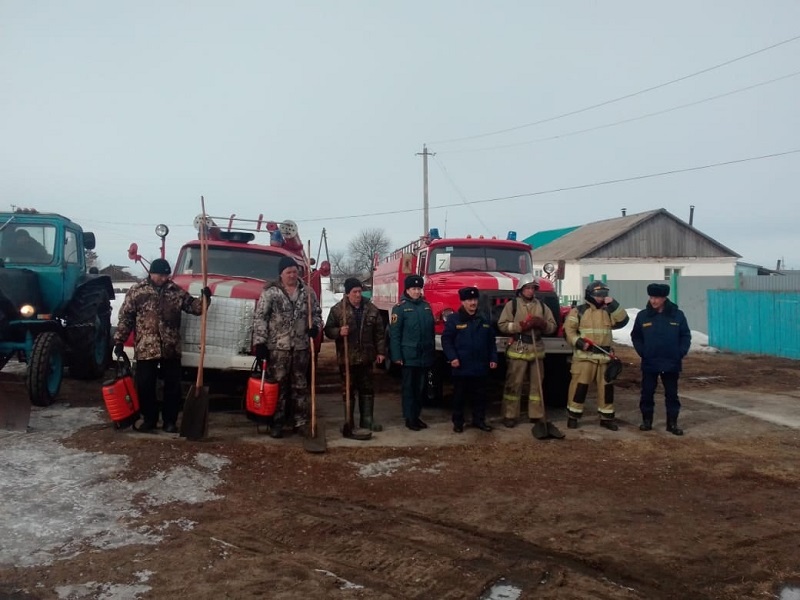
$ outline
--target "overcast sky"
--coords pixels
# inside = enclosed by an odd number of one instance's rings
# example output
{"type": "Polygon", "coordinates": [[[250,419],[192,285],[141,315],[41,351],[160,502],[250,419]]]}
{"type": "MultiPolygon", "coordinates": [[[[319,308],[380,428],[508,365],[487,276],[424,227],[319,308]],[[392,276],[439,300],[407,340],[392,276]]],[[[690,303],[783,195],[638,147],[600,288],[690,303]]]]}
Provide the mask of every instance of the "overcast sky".
{"type": "Polygon", "coordinates": [[[451,235],[499,235],[513,228],[521,239],[541,230],[570,226],[662,207],[688,222],[690,205],[695,205],[695,226],[750,261],[773,268],[781,257],[789,268],[800,269],[798,190],[800,153],[620,183],[485,202],[489,200],[800,150],[800,75],[787,76],[800,71],[800,39],[762,50],[800,35],[800,1],[774,0],[535,2],[329,0],[307,1],[72,1],[0,0],[0,210],[15,205],[62,213],[97,234],[100,263],[128,265],[127,246],[135,240],[146,258],[157,257],[156,223],[169,224],[169,258],[191,236],[202,193],[210,215],[295,220],[316,255],[322,227],[327,229],[329,248],[343,250],[360,229],[382,227],[396,247],[423,233],[422,146],[437,154],[430,159],[430,224],[451,235]],[[636,95],[589,110],[582,109],[632,94],[636,95]],[[711,68],[707,72],[664,86],[660,85],[711,68]]]}

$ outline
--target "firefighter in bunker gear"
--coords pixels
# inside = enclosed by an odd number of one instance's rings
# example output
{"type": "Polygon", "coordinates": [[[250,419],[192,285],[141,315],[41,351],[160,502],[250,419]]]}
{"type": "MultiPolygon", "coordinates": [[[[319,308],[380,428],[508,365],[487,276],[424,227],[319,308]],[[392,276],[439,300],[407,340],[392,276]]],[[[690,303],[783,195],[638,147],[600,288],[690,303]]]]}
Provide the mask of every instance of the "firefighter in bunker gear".
{"type": "MultiPolygon", "coordinates": [[[[119,321],[114,337],[114,354],[119,357],[124,353],[124,343],[134,331],[134,354],[137,362],[135,378],[143,422],[136,430],[144,432],[154,431],[157,426],[159,414],[157,399],[157,377],[161,377],[164,383],[162,412],[163,430],[169,433],[177,432],[176,424],[181,402],[181,343],[180,328],[182,311],[199,316],[202,311],[202,298],[195,298],[169,279],[171,268],[166,259],[156,259],[151,262],[148,279],[134,285],[128,290],[119,312],[119,321]]],[[[200,290],[210,303],[211,291],[207,287],[200,290]]]]}
{"type": "Polygon", "coordinates": [[[402,366],[402,407],[406,427],[414,432],[428,427],[420,417],[426,382],[426,373],[433,363],[435,354],[435,326],[433,313],[430,304],[422,298],[423,278],[418,275],[409,275],[404,282],[404,293],[398,304],[393,307],[390,322],[390,354],[393,361],[402,366]]]}
{"type": "Polygon", "coordinates": [[[606,354],[592,347],[599,346],[607,351],[611,351],[612,330],[624,327],[629,319],[625,309],[609,295],[609,288],[602,281],[592,281],[585,290],[585,303],[571,310],[564,324],[564,331],[567,342],[574,348],[568,399],[568,428],[575,429],[583,413],[589,387],[593,382],[597,388],[597,408],[599,413],[601,426],[615,432],[618,428],[615,421],[613,384],[605,382],[605,368],[610,359],[606,354]]]}
{"type": "Polygon", "coordinates": [[[302,430],[309,418],[308,387],[308,373],[310,357],[310,345],[318,335],[322,327],[321,312],[315,292],[300,281],[297,263],[290,256],[283,256],[279,263],[279,280],[266,284],[256,305],[254,316],[254,331],[253,340],[257,357],[268,356],[268,376],[279,384],[279,397],[269,434],[276,438],[282,437],[287,414],[290,410],[294,416],[293,429],[302,430]],[[309,295],[311,299],[312,327],[308,327],[308,299],[309,295]]]}
{"type": "Polygon", "coordinates": [[[342,394],[344,402],[345,371],[344,338],[347,338],[349,370],[351,379],[350,396],[350,414],[345,417],[348,423],[354,423],[355,400],[358,395],[359,419],[359,428],[374,431],[381,431],[383,427],[374,421],[374,402],[373,365],[384,363],[386,350],[384,326],[377,308],[362,296],[363,283],[355,278],[348,278],[344,285],[345,297],[330,309],[324,330],[326,337],[335,341],[338,362],[343,388],[342,394]]]}
{"type": "Polygon", "coordinates": [[[498,328],[501,333],[511,336],[506,350],[507,370],[502,402],[503,424],[507,427],[514,427],[521,411],[520,406],[522,392],[526,376],[528,377],[528,412],[529,420],[534,423],[533,435],[539,439],[564,436],[553,424],[547,424],[540,383],[543,379],[542,362],[546,351],[541,336],[555,333],[557,326],[554,316],[548,307],[534,296],[539,286],[538,279],[529,274],[521,277],[517,285],[516,297],[505,304],[498,320],[498,328]]]}

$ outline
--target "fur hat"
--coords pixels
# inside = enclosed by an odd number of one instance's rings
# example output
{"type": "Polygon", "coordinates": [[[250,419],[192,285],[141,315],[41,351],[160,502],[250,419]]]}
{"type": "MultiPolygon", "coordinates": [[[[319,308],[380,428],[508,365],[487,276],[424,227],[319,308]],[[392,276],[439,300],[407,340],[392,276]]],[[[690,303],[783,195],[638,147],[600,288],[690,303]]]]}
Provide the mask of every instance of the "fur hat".
{"type": "Polygon", "coordinates": [[[475,287],[464,287],[459,290],[459,300],[464,301],[470,299],[475,299],[479,298],[479,290],[475,287]]]}
{"type": "Polygon", "coordinates": [[[283,256],[280,260],[278,266],[278,276],[286,269],[292,267],[297,267],[297,264],[295,260],[288,256],[283,256]]]}
{"type": "Polygon", "coordinates": [[[153,260],[150,266],[149,273],[152,274],[167,275],[171,274],[171,269],[170,265],[167,260],[161,258],[153,260]]]}
{"type": "Polygon", "coordinates": [[[647,286],[647,292],[648,296],[653,297],[668,297],[670,292],[670,286],[666,284],[652,283],[647,286]]]}
{"type": "Polygon", "coordinates": [[[363,288],[363,284],[359,279],[352,277],[345,279],[344,286],[344,290],[345,294],[349,294],[353,289],[358,288],[363,288]]]}
{"type": "Polygon", "coordinates": [[[410,275],[405,278],[404,285],[404,290],[407,290],[411,288],[424,288],[424,281],[422,277],[418,275],[410,275]]]}

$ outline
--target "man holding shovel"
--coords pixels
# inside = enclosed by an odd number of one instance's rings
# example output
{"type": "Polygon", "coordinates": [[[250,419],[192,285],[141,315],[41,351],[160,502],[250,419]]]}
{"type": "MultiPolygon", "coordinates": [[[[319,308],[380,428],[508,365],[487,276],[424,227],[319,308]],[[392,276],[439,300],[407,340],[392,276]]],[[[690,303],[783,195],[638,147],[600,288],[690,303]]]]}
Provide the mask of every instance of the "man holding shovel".
{"type": "Polygon", "coordinates": [[[322,326],[321,310],[315,292],[300,280],[298,265],[292,257],[284,256],[279,260],[279,281],[267,283],[256,305],[254,317],[254,333],[253,340],[258,361],[268,360],[269,377],[279,383],[279,399],[269,434],[275,438],[283,438],[283,428],[288,408],[294,407],[294,428],[298,430],[305,427],[309,419],[308,384],[308,373],[311,350],[310,345],[317,336],[322,326]]]}
{"type": "MultiPolygon", "coordinates": [[[[164,384],[162,414],[164,432],[177,433],[176,425],[181,399],[181,342],[180,329],[182,312],[200,316],[202,310],[202,297],[195,298],[169,279],[171,268],[166,259],[156,259],[151,262],[148,279],[132,286],[128,291],[119,312],[119,320],[114,339],[115,343],[114,352],[117,357],[124,355],[124,344],[131,332],[135,332],[136,384],[143,422],[136,430],[142,432],[156,432],[159,414],[156,392],[156,385],[159,372],[164,384]]],[[[209,304],[212,293],[207,286],[200,291],[209,304]]]]}
{"type": "Polygon", "coordinates": [[[512,337],[506,350],[507,370],[502,403],[503,409],[503,423],[505,427],[513,428],[520,413],[520,400],[526,376],[528,380],[528,419],[533,423],[532,434],[536,439],[562,439],[565,435],[552,423],[547,421],[543,395],[543,359],[546,353],[542,336],[556,332],[557,325],[551,310],[534,295],[539,286],[538,279],[529,274],[520,277],[515,298],[505,304],[498,320],[498,330],[512,337]]]}
{"type": "Polygon", "coordinates": [[[362,284],[357,278],[348,278],[343,285],[345,294],[340,302],[333,306],[328,316],[324,331],[327,338],[335,340],[338,362],[343,385],[343,397],[345,408],[345,422],[342,432],[345,437],[356,439],[370,439],[372,431],[381,431],[382,427],[374,421],[374,401],[373,368],[374,363],[382,364],[385,359],[385,333],[378,309],[373,304],[362,297],[362,284]],[[354,418],[356,393],[358,397],[359,417],[359,429],[355,429],[354,418]]]}

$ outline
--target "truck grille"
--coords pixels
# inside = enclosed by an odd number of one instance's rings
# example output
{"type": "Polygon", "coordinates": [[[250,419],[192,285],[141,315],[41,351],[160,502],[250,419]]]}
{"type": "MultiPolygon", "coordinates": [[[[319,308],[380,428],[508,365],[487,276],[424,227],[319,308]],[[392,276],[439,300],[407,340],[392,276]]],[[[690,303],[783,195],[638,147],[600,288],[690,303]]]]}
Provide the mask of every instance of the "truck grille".
{"type": "MultiPolygon", "coordinates": [[[[253,330],[253,317],[256,300],[214,296],[208,312],[206,338],[206,354],[226,356],[244,354],[248,354],[251,350],[253,330]]],[[[184,352],[199,352],[201,317],[192,315],[183,315],[181,327],[182,342],[184,352]]]]}

